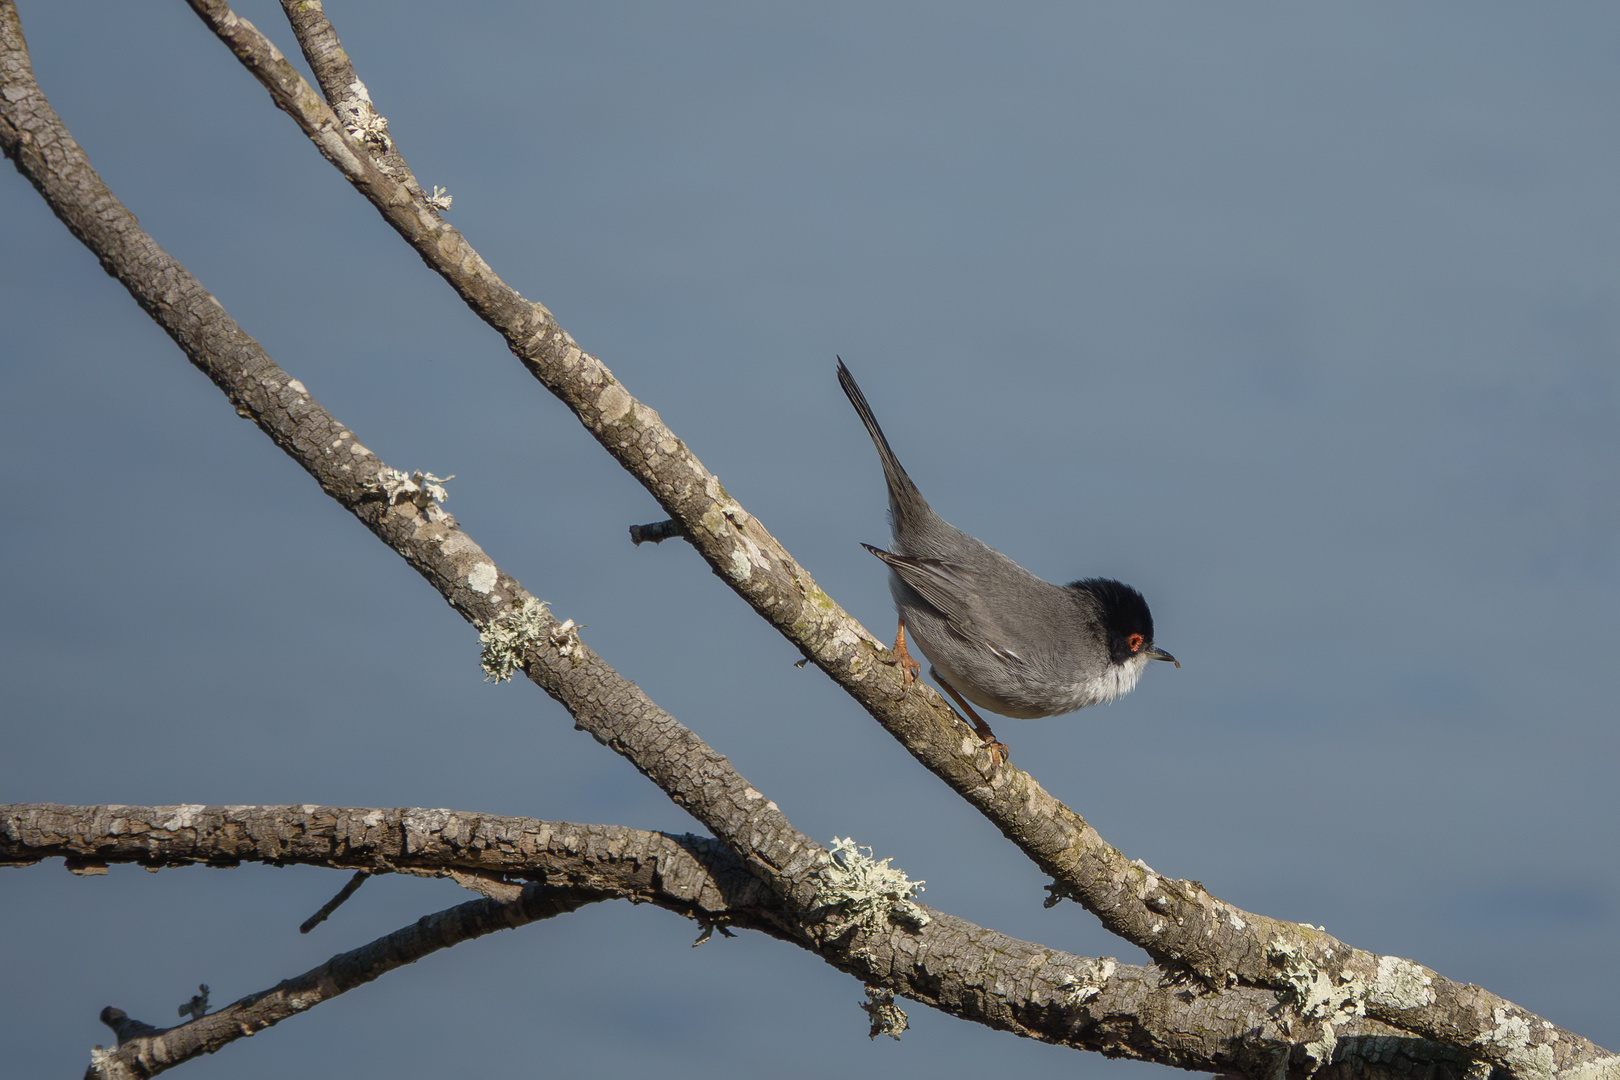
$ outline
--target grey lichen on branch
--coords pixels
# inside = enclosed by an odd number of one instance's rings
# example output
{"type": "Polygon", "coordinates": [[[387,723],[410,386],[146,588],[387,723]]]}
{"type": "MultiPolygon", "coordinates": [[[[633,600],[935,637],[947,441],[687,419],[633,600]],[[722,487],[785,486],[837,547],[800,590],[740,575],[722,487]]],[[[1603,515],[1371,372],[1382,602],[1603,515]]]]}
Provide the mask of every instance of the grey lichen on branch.
{"type": "Polygon", "coordinates": [[[525,653],[550,642],[550,629],[556,622],[549,617],[547,604],[529,596],[518,606],[507,610],[485,624],[479,634],[482,645],[480,663],[486,674],[486,681],[499,682],[508,680],[523,666],[525,653]]]}
{"type": "Polygon", "coordinates": [[[868,932],[879,932],[887,920],[891,919],[918,930],[931,921],[931,916],[914,900],[924,889],[925,881],[912,881],[903,871],[891,866],[892,858],[876,859],[871,848],[857,846],[852,838],[834,838],[829,848],[829,862],[821,871],[822,887],[815,898],[819,905],[836,908],[852,924],[868,932]]]}
{"type": "MultiPolygon", "coordinates": [[[[799,930],[822,922],[820,914],[796,909],[752,876],[737,857],[709,838],[436,810],[301,806],[167,807],[0,805],[0,860],[19,864],[95,850],[111,861],[151,866],[233,864],[237,861],[446,872],[476,889],[500,882],[503,899],[514,883],[543,877],[546,888],[523,887],[523,911],[466,905],[435,916],[426,937],[450,943],[609,897],[648,902],[710,926],[752,928],[811,951],[879,992],[890,991],[994,1028],[1086,1049],[1216,1071],[1256,1071],[1273,1060],[1289,1029],[1270,1012],[1276,1001],[1265,993],[1241,987],[1215,992],[1178,982],[1166,970],[1079,956],[1013,938],[935,910],[923,926],[905,926],[884,914],[890,900],[918,884],[880,861],[856,873],[888,884],[840,891],[871,896],[869,926],[846,916],[820,935],[799,930]]],[[[368,948],[408,961],[426,945],[409,927],[272,989],[167,1032],[139,1029],[154,1040],[129,1053],[175,1055],[227,1036],[235,1039],[319,1002],[326,986],[358,986],[368,948]]],[[[1445,1059],[1445,1049],[1397,1039],[1394,1044],[1409,1058],[1445,1059]]],[[[1346,1026],[1345,1036],[1392,1035],[1384,1026],[1360,1019],[1346,1026]]]]}

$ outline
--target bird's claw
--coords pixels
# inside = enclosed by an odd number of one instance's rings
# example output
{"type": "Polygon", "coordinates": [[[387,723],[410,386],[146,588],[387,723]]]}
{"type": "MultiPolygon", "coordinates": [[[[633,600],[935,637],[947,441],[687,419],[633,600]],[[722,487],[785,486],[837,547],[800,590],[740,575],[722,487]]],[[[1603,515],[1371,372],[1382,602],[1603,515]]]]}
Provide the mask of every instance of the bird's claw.
{"type": "Polygon", "coordinates": [[[905,642],[905,621],[901,619],[898,626],[894,645],[891,651],[895,661],[900,665],[902,673],[903,692],[920,676],[920,664],[910,655],[905,642]]]}
{"type": "Polygon", "coordinates": [[[992,769],[1010,760],[1007,746],[992,737],[984,740],[981,745],[990,753],[992,769]]]}

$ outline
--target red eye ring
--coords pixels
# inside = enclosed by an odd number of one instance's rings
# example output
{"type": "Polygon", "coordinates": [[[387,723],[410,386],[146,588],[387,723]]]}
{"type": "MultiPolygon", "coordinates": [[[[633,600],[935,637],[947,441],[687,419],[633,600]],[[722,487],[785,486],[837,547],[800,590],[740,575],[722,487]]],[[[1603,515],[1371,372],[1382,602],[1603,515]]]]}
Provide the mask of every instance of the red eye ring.
{"type": "Polygon", "coordinates": [[[1130,651],[1133,653],[1140,651],[1144,644],[1144,636],[1139,633],[1133,633],[1127,636],[1127,643],[1130,651]]]}

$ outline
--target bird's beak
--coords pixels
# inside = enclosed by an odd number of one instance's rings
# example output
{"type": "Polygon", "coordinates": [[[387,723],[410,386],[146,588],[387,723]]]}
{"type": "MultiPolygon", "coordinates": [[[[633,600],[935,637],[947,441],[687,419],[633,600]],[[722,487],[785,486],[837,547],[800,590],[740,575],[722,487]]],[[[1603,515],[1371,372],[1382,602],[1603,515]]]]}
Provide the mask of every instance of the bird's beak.
{"type": "Polygon", "coordinates": [[[1150,647],[1145,651],[1144,655],[1150,659],[1160,660],[1172,662],[1179,669],[1179,662],[1170,654],[1156,647],[1150,647]]]}

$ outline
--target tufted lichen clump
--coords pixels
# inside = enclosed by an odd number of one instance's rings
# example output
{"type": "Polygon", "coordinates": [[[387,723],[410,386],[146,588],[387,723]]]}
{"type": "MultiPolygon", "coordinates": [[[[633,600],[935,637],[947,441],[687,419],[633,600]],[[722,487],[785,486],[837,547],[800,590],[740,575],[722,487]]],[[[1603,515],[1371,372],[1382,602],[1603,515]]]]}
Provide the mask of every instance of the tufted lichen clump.
{"type": "Polygon", "coordinates": [[[514,671],[521,667],[523,654],[529,649],[548,643],[549,639],[545,631],[548,605],[528,596],[520,607],[507,611],[480,630],[481,652],[480,662],[488,682],[501,682],[510,679],[514,671]]]}
{"type": "Polygon", "coordinates": [[[890,865],[890,858],[875,860],[871,848],[858,847],[852,838],[834,838],[830,846],[830,861],[821,871],[821,883],[816,900],[819,905],[840,908],[852,921],[868,931],[881,930],[889,918],[915,928],[927,925],[932,919],[912,898],[923,890],[925,882],[910,880],[904,872],[890,865]]]}

